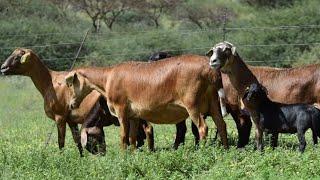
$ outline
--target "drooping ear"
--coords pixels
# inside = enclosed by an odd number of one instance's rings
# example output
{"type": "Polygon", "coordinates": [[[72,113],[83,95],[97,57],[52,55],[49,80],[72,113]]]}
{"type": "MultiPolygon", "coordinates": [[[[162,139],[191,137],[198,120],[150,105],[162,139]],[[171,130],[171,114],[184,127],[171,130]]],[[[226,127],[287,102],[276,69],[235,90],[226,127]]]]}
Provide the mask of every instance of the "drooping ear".
{"type": "Polygon", "coordinates": [[[228,47],[228,46],[224,44],[223,49],[222,47],[222,52],[224,52],[228,47]]]}
{"type": "Polygon", "coordinates": [[[236,53],[236,47],[234,46],[233,45],[231,49],[232,55],[235,55],[236,53]]]}
{"type": "Polygon", "coordinates": [[[225,45],[223,49],[224,52],[227,48],[230,48],[232,55],[235,55],[236,53],[236,47],[231,43],[227,41],[224,41],[225,45]]]}
{"type": "Polygon", "coordinates": [[[213,49],[211,49],[205,54],[207,57],[211,57],[213,54],[213,49]]]}
{"type": "Polygon", "coordinates": [[[85,147],[87,144],[87,138],[88,140],[87,135],[87,128],[83,128],[81,131],[81,143],[82,147],[85,147]]]}
{"type": "Polygon", "coordinates": [[[26,53],[21,57],[20,62],[22,64],[28,62],[30,59],[31,53],[29,52],[27,53],[26,53]]]}
{"type": "Polygon", "coordinates": [[[71,72],[65,77],[65,81],[68,87],[71,87],[75,81],[78,77],[77,78],[77,73],[75,72],[71,72]]]}

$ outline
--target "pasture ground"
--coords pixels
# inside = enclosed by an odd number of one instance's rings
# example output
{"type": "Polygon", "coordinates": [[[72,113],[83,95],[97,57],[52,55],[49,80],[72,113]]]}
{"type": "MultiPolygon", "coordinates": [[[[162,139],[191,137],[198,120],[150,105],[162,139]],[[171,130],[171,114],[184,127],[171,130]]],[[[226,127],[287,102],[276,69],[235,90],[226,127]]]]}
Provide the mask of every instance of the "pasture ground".
{"type": "MultiPolygon", "coordinates": [[[[300,154],[297,150],[298,141],[296,135],[281,135],[279,146],[276,150],[272,150],[269,145],[266,145],[265,151],[261,153],[253,150],[253,130],[250,143],[245,149],[239,150],[235,148],[237,134],[233,120],[226,118],[228,129],[228,136],[231,146],[230,150],[224,150],[219,142],[212,144],[211,138],[205,146],[195,151],[192,134],[190,130],[190,122],[188,122],[188,130],[186,144],[175,151],[171,149],[174,139],[175,127],[171,125],[154,125],[155,132],[156,152],[151,153],[144,147],[141,151],[133,152],[121,152],[119,146],[118,127],[105,127],[107,148],[107,154],[103,156],[94,156],[86,152],[85,157],[80,158],[72,139],[68,128],[67,133],[66,147],[62,152],[58,150],[56,127],[48,147],[44,148],[44,142],[52,128],[53,121],[46,117],[43,108],[43,99],[29,78],[19,76],[15,77],[0,77],[0,179],[82,179],[86,178],[95,179],[182,179],[190,178],[195,179],[233,179],[237,178],[264,179],[283,179],[287,178],[296,179],[320,179],[320,147],[313,147],[310,132],[307,133],[307,148],[305,154],[300,154]]],[[[215,127],[210,118],[208,121],[210,138],[214,136],[215,127]]]]}

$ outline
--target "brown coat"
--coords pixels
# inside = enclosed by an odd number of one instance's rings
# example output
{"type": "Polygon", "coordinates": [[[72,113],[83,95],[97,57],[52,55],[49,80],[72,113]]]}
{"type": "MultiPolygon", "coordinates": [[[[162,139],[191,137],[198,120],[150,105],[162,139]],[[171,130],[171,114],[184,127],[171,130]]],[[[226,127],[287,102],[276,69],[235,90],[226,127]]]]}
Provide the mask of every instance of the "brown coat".
{"type": "MultiPolygon", "coordinates": [[[[214,119],[221,134],[224,145],[227,146],[226,131],[226,127],[221,115],[217,90],[221,88],[221,83],[218,72],[212,70],[208,65],[208,58],[201,56],[187,55],[164,59],[163,60],[151,63],[135,62],[123,63],[112,67],[104,68],[98,68],[90,70],[77,70],[67,76],[67,82],[73,86],[75,95],[71,104],[76,108],[84,97],[94,89],[102,93],[107,99],[110,112],[117,116],[120,122],[122,137],[121,143],[126,147],[126,143],[128,123],[129,119],[141,118],[157,124],[175,124],[184,120],[189,116],[200,129],[200,137],[204,138],[206,134],[206,126],[200,114],[209,114],[215,117],[214,119]]],[[[131,119],[129,123],[134,123],[131,119]]],[[[130,128],[135,127],[130,124],[130,128]]],[[[130,134],[135,132],[130,130],[130,134]]],[[[133,140],[135,141],[133,134],[133,140]]]]}
{"type": "Polygon", "coordinates": [[[60,72],[49,70],[32,50],[19,48],[14,51],[6,60],[1,67],[1,72],[6,75],[20,75],[29,76],[32,80],[34,84],[41,94],[44,100],[44,108],[46,115],[57,123],[58,131],[58,138],[59,148],[63,148],[65,142],[66,122],[70,126],[74,140],[78,145],[80,153],[82,154],[82,148],[80,142],[80,138],[77,123],[82,124],[90,111],[97,101],[100,95],[98,92],[94,91],[88,95],[77,109],[72,110],[69,108],[70,94],[69,90],[64,82],[64,79],[68,72],[60,72]]]}

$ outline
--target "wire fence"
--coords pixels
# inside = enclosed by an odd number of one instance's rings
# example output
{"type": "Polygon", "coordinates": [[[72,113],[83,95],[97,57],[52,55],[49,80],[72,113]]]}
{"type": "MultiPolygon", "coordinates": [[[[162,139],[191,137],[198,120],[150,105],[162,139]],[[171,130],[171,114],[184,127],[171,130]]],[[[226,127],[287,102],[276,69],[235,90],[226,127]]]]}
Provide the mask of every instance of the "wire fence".
{"type": "MultiPolygon", "coordinates": [[[[188,33],[188,32],[192,33],[207,32],[218,31],[222,31],[223,29],[230,30],[288,30],[293,29],[291,30],[298,29],[320,29],[320,25],[314,24],[309,24],[305,25],[287,25],[275,26],[255,27],[228,27],[222,28],[224,27],[218,27],[207,29],[193,30],[195,29],[187,29],[173,30],[173,31],[181,33],[188,33]]],[[[18,37],[31,36],[43,36],[62,35],[66,35],[75,34],[81,36],[85,33],[79,32],[45,32],[43,33],[29,33],[9,34],[0,34],[0,38],[16,36],[18,37]]],[[[143,34],[151,31],[149,30],[141,30],[137,31],[119,31],[121,32],[112,31],[104,33],[95,33],[91,35],[99,36],[106,35],[115,34],[120,35],[118,34],[125,35],[133,35],[141,33],[143,34]]],[[[158,30],[157,33],[165,33],[164,31],[158,30]]]]}
{"type": "MultiPolygon", "coordinates": [[[[174,30],[174,32],[178,32],[180,34],[192,34],[206,32],[218,32],[226,34],[230,31],[243,31],[248,30],[253,31],[257,31],[288,30],[315,29],[320,29],[320,25],[314,24],[310,24],[306,25],[285,25],[269,27],[220,27],[208,29],[194,30],[185,29],[183,30],[174,30]]],[[[124,41],[129,39],[127,38],[136,38],[137,34],[144,33],[143,37],[154,36],[154,34],[150,35],[144,34],[150,31],[144,30],[141,31],[121,32],[95,33],[91,33],[89,36],[92,38],[99,38],[99,41],[107,42],[114,41],[124,41]],[[109,34],[114,34],[121,35],[121,38],[117,37],[112,37],[106,40],[103,40],[102,37],[108,38],[109,34]]],[[[262,44],[238,44],[239,47],[244,48],[260,48],[282,46],[316,46],[320,45],[320,41],[313,42],[306,42],[284,43],[262,44]]],[[[74,35],[79,35],[79,37],[83,37],[83,33],[79,32],[46,32],[42,33],[14,34],[0,34],[0,36],[2,39],[10,37],[31,36],[35,37],[38,36],[55,36],[59,35],[63,36],[74,35]]],[[[79,57],[79,59],[102,58],[114,56],[141,55],[147,55],[152,53],[150,49],[142,49],[138,52],[130,52],[126,53],[120,52],[114,52],[111,54],[101,54],[97,56],[85,56],[79,57]]],[[[69,42],[49,43],[34,45],[25,46],[25,48],[39,49],[51,47],[79,46],[82,42],[79,41],[75,42],[69,42]]],[[[182,49],[162,49],[159,51],[174,52],[184,52],[186,53],[195,50],[203,50],[204,53],[205,51],[212,47],[209,46],[205,47],[198,47],[182,49]]],[[[67,60],[75,57],[60,57],[56,58],[52,57],[53,58],[44,58],[43,60],[48,61],[63,60],[67,60]]],[[[0,50],[9,50],[19,48],[15,46],[9,47],[0,47],[0,50]]],[[[169,32],[156,31],[159,35],[155,36],[158,37],[165,36],[167,35],[162,33],[167,33],[169,32]]],[[[263,61],[246,60],[249,62],[258,63],[263,61]]],[[[275,60],[270,60],[267,62],[278,62],[275,60]]],[[[88,42],[83,43],[87,44],[88,42]]]]}
{"type": "MultiPolygon", "coordinates": [[[[254,27],[219,27],[207,29],[193,30],[188,29],[176,30],[171,31],[177,33],[180,35],[190,35],[198,33],[209,32],[213,32],[217,33],[221,35],[225,38],[227,34],[231,31],[266,31],[283,30],[287,31],[289,30],[316,29],[320,29],[320,25],[314,24],[309,24],[305,25],[286,25],[276,26],[254,27]]],[[[98,40],[101,42],[122,41],[133,40],[137,39],[137,34],[143,34],[143,37],[151,36],[160,38],[161,37],[166,37],[169,31],[165,31],[157,30],[155,31],[157,35],[151,34],[146,34],[149,30],[142,30],[140,31],[127,31],[118,32],[96,33],[90,33],[88,39],[92,39],[83,43],[86,45],[94,43],[93,40],[98,40]]],[[[247,48],[255,48],[278,47],[289,47],[320,46],[320,39],[312,42],[299,42],[283,43],[261,44],[254,43],[252,44],[236,44],[240,49],[247,48]]],[[[7,34],[0,34],[0,38],[4,39],[5,38],[19,37],[30,36],[34,37],[57,36],[62,36],[75,35],[79,38],[83,36],[84,32],[43,32],[45,33],[7,34]]],[[[110,58],[114,56],[121,57],[121,56],[138,55],[144,55],[146,56],[155,53],[151,50],[144,50],[146,51],[132,52],[125,52],[119,51],[108,54],[90,55],[86,55],[78,57],[78,59],[85,59],[110,58]]],[[[62,48],[66,47],[71,48],[77,48],[82,43],[79,41],[73,42],[69,42],[61,42],[48,44],[48,43],[33,45],[28,45],[23,47],[28,48],[35,49],[39,50],[47,48],[53,48],[57,47],[62,48]]],[[[161,51],[172,53],[176,52],[183,53],[199,52],[200,51],[204,53],[212,46],[208,46],[204,47],[181,48],[171,49],[158,49],[161,51]]],[[[53,61],[70,60],[75,58],[71,55],[63,57],[53,57],[43,58],[44,61],[53,61]]],[[[286,60],[270,59],[266,62],[270,63],[289,62],[294,62],[294,60],[286,60]]],[[[13,46],[9,47],[0,47],[0,50],[12,50],[19,47],[13,46]]],[[[264,63],[267,61],[260,61],[249,59],[245,62],[254,63],[264,63]]]]}

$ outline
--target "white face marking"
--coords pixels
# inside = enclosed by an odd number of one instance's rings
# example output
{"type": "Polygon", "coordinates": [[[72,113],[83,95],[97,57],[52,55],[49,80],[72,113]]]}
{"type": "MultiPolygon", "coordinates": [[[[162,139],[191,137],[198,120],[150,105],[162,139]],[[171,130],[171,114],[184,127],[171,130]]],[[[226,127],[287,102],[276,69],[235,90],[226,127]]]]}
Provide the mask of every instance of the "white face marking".
{"type": "Polygon", "coordinates": [[[209,63],[211,67],[213,67],[213,63],[216,58],[217,60],[217,54],[215,48],[213,48],[212,51],[213,52],[210,58],[209,63]]]}

